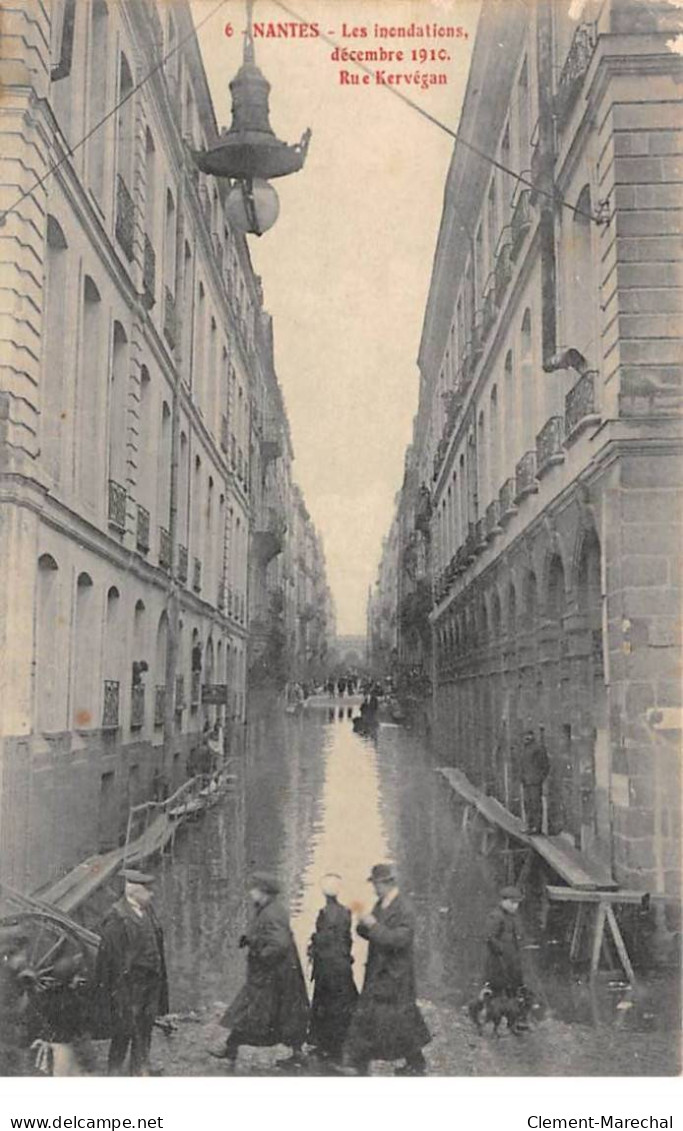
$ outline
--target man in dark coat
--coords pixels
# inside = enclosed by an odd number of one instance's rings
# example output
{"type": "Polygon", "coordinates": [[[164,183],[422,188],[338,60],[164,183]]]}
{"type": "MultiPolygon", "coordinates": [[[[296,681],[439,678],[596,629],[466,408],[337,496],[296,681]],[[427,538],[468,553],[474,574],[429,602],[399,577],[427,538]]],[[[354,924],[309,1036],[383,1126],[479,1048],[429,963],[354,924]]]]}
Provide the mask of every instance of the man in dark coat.
{"type": "Polygon", "coordinates": [[[521,954],[521,934],[517,919],[517,913],[522,897],[521,890],[511,886],[501,888],[499,906],[489,915],[486,931],[486,953],[484,977],[494,996],[505,995],[513,998],[523,985],[521,954]]]}
{"type": "Polygon", "coordinates": [[[392,1060],[405,1059],[405,1066],[396,1069],[396,1075],[424,1075],[427,1066],[421,1049],[432,1039],[416,1004],[413,943],[415,922],[412,910],[398,890],[392,866],[380,863],[372,868],[370,878],[378,898],[371,914],[361,917],[357,927],[358,934],[370,941],[363,989],[351,1022],[344,1050],[344,1069],[350,1073],[365,1075],[372,1059],[392,1060]]]}
{"type": "Polygon", "coordinates": [[[539,834],[542,830],[542,798],[543,784],[548,775],[550,766],[547,751],[543,740],[536,741],[533,730],[528,730],[524,736],[521,764],[521,775],[527,834],[539,834]]]}
{"type": "Polygon", "coordinates": [[[149,1059],[152,1031],[155,1019],[168,1012],[168,987],[162,928],[151,906],[154,876],[132,869],[125,869],[123,875],[125,884],[124,895],[110,910],[103,923],[101,932],[102,938],[97,957],[95,983],[100,1026],[111,1032],[108,1066],[110,1074],[120,1075],[130,1046],[130,1075],[145,1076],[150,1074],[149,1059]]]}
{"type": "Polygon", "coordinates": [[[223,1016],[220,1024],[231,1031],[223,1050],[209,1050],[211,1055],[235,1065],[240,1045],[262,1046],[287,1045],[292,1049],[292,1056],[276,1063],[281,1067],[299,1067],[302,1062],[302,1048],[308,1028],[309,1004],[303,972],[287,911],[277,898],[280,889],[277,880],[269,875],[259,874],[252,878],[249,892],[254,911],[246,933],[241,937],[239,945],[248,949],[246,983],[223,1016]]]}
{"type": "Polygon", "coordinates": [[[330,873],[323,877],[322,888],[326,903],[317,916],[315,933],[311,937],[308,952],[312,962],[312,976],[314,988],[309,1035],[310,1043],[314,1045],[322,1058],[336,1059],[340,1055],[358,995],[352,972],[353,959],[351,953],[351,912],[338,901],[340,878],[337,874],[330,873]]]}

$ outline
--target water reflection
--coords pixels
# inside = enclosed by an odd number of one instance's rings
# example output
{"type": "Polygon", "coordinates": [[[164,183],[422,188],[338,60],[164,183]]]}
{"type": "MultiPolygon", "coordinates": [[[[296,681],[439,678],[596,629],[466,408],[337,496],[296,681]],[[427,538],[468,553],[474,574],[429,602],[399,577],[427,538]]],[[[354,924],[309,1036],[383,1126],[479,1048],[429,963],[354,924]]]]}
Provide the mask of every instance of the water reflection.
{"type": "MultiPolygon", "coordinates": [[[[419,739],[399,727],[382,725],[372,737],[355,734],[347,707],[339,710],[324,704],[295,716],[263,711],[249,729],[244,776],[231,796],[178,841],[173,862],[165,864],[159,903],[168,931],[174,1009],[200,1009],[217,1000],[226,1001],[240,987],[245,958],[236,945],[245,923],[245,879],[251,869],[266,869],[278,873],[292,912],[292,926],[303,958],[321,902],[320,879],[329,869],[343,875],[342,900],[356,909],[369,907],[374,897],[366,877],[373,862],[390,859],[396,863],[403,888],[415,905],[417,916],[416,950],[419,997],[458,1010],[479,988],[483,964],[482,941],[486,917],[497,900],[498,886],[507,879],[507,859],[498,842],[480,825],[463,826],[462,811],[440,779],[419,739]]],[[[567,963],[566,925],[554,907],[549,920],[532,894],[527,907],[527,975],[547,1018],[619,1030],[677,1029],[677,979],[669,975],[641,979],[635,992],[619,983],[620,975],[606,975],[593,985],[567,963]]],[[[355,940],[355,974],[359,981],[364,963],[363,943],[355,940]]]]}

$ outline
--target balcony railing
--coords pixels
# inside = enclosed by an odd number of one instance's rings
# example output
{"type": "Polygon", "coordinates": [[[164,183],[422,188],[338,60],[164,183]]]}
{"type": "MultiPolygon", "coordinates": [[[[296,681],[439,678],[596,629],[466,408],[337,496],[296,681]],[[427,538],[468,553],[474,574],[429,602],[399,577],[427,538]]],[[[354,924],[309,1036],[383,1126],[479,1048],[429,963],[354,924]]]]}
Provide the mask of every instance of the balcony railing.
{"type": "Polygon", "coordinates": [[[178,580],[185,585],[188,579],[188,551],[186,547],[179,544],[178,547],[178,568],[177,566],[178,580]]]}
{"type": "Polygon", "coordinates": [[[191,676],[191,706],[195,707],[199,705],[201,701],[201,671],[192,671],[191,676]]]}
{"type": "Polygon", "coordinates": [[[530,189],[523,189],[519,191],[515,205],[511,222],[511,236],[510,257],[512,261],[516,260],[522,245],[531,225],[530,189]]]}
{"type": "Polygon", "coordinates": [[[109,680],[104,680],[103,689],[103,706],[102,725],[103,729],[117,729],[119,725],[119,698],[120,686],[119,681],[109,680]]]}
{"type": "Polygon", "coordinates": [[[144,685],[138,684],[132,686],[131,693],[131,729],[139,729],[144,726],[145,704],[145,689],[144,685]]]}
{"type": "Polygon", "coordinates": [[[149,309],[154,305],[156,298],[156,261],[155,252],[149,237],[145,235],[144,240],[143,263],[143,297],[145,306],[149,309]]]}
{"type": "Polygon", "coordinates": [[[565,438],[572,438],[585,428],[600,421],[600,414],[597,407],[595,390],[597,373],[593,371],[587,371],[567,394],[565,398],[565,438]]]}
{"type": "Polygon", "coordinates": [[[115,231],[116,238],[128,260],[132,262],[133,256],[134,222],[134,205],[132,196],[123,177],[118,173],[116,184],[116,208],[115,231]]]}
{"type": "Polygon", "coordinates": [[[197,593],[201,592],[202,578],[201,580],[202,570],[202,565],[201,560],[194,556],[193,563],[192,585],[193,591],[197,593]]]}
{"type": "Polygon", "coordinates": [[[538,491],[538,483],[536,477],[536,453],[534,449],[526,453],[517,464],[515,470],[515,501],[519,502],[528,495],[538,491]]]}
{"type": "Polygon", "coordinates": [[[261,439],[261,459],[264,466],[282,457],[283,451],[282,441],[279,428],[279,425],[275,419],[268,417],[264,423],[263,432],[261,439]]]}
{"type": "Polygon", "coordinates": [[[175,299],[167,285],[164,290],[164,308],[163,329],[164,335],[171,349],[174,349],[177,343],[177,316],[175,299]]]}
{"type": "Polygon", "coordinates": [[[517,507],[515,503],[515,481],[514,477],[510,477],[502,485],[499,492],[499,520],[502,525],[508,522],[517,512],[517,507]]]}
{"type": "Polygon", "coordinates": [[[136,534],[136,549],[142,553],[148,553],[150,546],[150,514],[142,505],[138,504],[137,509],[136,534]]]}
{"type": "Polygon", "coordinates": [[[167,529],[159,526],[159,553],[158,558],[160,567],[168,571],[171,567],[171,542],[170,535],[167,529]]]}
{"type": "Polygon", "coordinates": [[[500,504],[499,499],[495,499],[487,506],[486,513],[486,534],[489,541],[501,532],[500,519],[500,504]]]}
{"type": "Polygon", "coordinates": [[[154,726],[159,727],[163,725],[164,720],[165,706],[166,690],[165,686],[156,686],[155,691],[154,716],[154,726]]]}
{"type": "Polygon", "coordinates": [[[552,416],[546,423],[536,437],[537,473],[538,478],[555,465],[563,462],[564,458],[563,442],[564,424],[562,417],[552,416]]]}
{"type": "Polygon", "coordinates": [[[175,712],[180,713],[186,707],[185,690],[185,681],[183,673],[176,675],[175,688],[175,712]]]}
{"type": "Polygon", "coordinates": [[[255,554],[261,566],[265,566],[275,557],[281,553],[284,547],[284,538],[287,528],[287,523],[283,511],[277,507],[268,507],[265,520],[258,522],[253,537],[253,542],[255,554]]]}
{"type": "Polygon", "coordinates": [[[576,29],[566,59],[559,77],[554,109],[559,128],[562,129],[566,124],[577,98],[597,44],[597,23],[580,23],[576,29]]]}
{"type": "Polygon", "coordinates": [[[121,532],[125,532],[126,518],[127,492],[125,487],[110,478],[109,482],[108,501],[108,521],[111,526],[121,532]]]}

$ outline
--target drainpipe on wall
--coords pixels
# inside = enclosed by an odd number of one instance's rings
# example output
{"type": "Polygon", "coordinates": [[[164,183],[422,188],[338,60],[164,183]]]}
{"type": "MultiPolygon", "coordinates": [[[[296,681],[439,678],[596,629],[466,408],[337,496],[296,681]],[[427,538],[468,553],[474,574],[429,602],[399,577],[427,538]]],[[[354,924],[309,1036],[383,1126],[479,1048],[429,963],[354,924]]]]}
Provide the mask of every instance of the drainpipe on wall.
{"type": "Polygon", "coordinates": [[[542,361],[544,372],[558,367],[551,362],[556,352],[556,320],[557,294],[555,236],[554,170],[555,154],[553,103],[553,45],[551,0],[538,0],[536,12],[537,86],[539,116],[538,121],[538,135],[539,167],[534,182],[541,191],[538,196],[540,212],[541,295],[542,299],[542,361]]]}

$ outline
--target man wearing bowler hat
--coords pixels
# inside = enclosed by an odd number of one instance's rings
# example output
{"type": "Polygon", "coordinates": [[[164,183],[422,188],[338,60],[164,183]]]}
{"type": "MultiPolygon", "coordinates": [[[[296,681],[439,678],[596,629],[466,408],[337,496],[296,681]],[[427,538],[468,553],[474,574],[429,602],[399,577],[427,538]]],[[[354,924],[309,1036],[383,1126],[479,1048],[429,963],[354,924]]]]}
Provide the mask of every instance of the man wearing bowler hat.
{"type": "Polygon", "coordinates": [[[415,921],[413,911],[398,889],[393,867],[388,864],[376,864],[368,878],[375,890],[378,899],[371,913],[360,917],[357,927],[358,934],[369,941],[368,956],[362,992],[352,1019],[344,1049],[344,1072],[366,1076],[372,1059],[405,1061],[404,1065],[396,1069],[396,1075],[424,1075],[427,1066],[421,1049],[432,1039],[416,1004],[414,961],[414,937],[415,921]]]}
{"type": "Polygon", "coordinates": [[[126,1056],[130,1047],[130,1075],[145,1076],[150,1074],[149,1059],[152,1031],[155,1018],[168,1012],[168,988],[162,929],[152,907],[154,875],[128,868],[123,870],[124,894],[112,907],[103,922],[95,976],[100,1024],[109,1029],[111,1036],[108,1063],[110,1075],[121,1075],[126,1056]]]}
{"type": "Polygon", "coordinates": [[[223,1048],[208,1050],[211,1055],[234,1067],[241,1045],[258,1046],[286,1045],[292,1049],[291,1057],[277,1061],[278,1066],[299,1069],[303,1063],[302,1050],[309,1023],[309,1002],[301,963],[286,909],[278,898],[280,886],[276,878],[266,873],[257,873],[250,878],[249,891],[253,912],[246,932],[239,941],[239,947],[247,949],[247,971],[246,982],[221,1019],[221,1025],[231,1031],[223,1048]]]}

